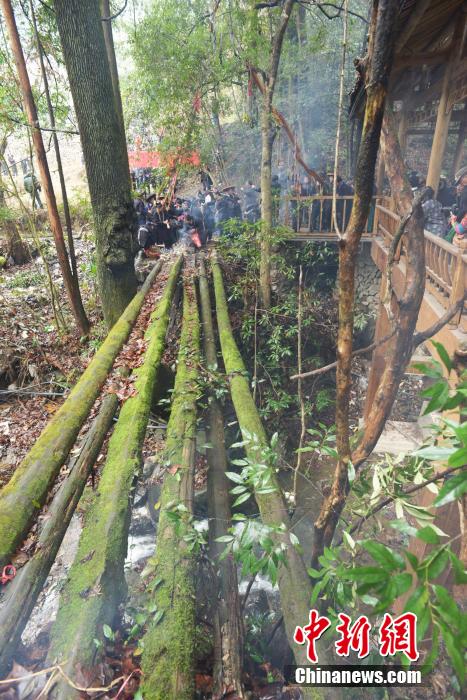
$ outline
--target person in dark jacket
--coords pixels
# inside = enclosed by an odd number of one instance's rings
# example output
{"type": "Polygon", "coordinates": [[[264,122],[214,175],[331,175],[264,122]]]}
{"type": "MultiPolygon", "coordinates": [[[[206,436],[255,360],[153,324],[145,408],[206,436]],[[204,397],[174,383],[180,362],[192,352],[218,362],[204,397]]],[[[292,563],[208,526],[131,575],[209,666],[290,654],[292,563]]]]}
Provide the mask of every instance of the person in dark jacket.
{"type": "Polygon", "coordinates": [[[245,220],[251,223],[255,223],[259,220],[261,215],[260,206],[260,199],[259,195],[260,189],[254,186],[253,182],[251,180],[247,182],[244,191],[244,208],[245,220]]]}

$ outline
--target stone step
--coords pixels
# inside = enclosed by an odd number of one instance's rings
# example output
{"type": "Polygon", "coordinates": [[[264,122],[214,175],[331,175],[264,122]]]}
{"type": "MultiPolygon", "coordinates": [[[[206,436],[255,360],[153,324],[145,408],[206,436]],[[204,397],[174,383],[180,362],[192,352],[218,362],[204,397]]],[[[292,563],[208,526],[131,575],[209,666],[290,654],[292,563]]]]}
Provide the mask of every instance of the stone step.
{"type": "Polygon", "coordinates": [[[378,454],[388,454],[395,455],[406,454],[415,450],[420,447],[423,441],[423,435],[422,430],[419,424],[415,422],[411,422],[388,420],[384,430],[375,448],[374,452],[378,454]]]}

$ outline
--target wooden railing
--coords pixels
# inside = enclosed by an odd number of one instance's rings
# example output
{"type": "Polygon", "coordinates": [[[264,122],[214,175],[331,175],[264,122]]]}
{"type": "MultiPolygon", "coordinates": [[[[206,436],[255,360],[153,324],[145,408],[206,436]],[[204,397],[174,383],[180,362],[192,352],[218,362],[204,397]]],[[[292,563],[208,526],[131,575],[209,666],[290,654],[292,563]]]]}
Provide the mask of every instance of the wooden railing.
{"type": "MultiPolygon", "coordinates": [[[[332,218],[332,195],[293,196],[289,194],[285,199],[284,223],[299,234],[323,234],[328,235],[337,233],[332,218]]],[[[353,204],[353,196],[336,197],[336,216],[339,230],[344,230],[350,218],[353,204]]],[[[374,226],[376,205],[383,200],[383,196],[373,197],[369,216],[365,228],[364,235],[368,236],[373,234],[374,226]]]]}
{"type": "MultiPolygon", "coordinates": [[[[463,298],[467,285],[467,252],[439,237],[425,230],[426,291],[432,294],[445,310],[463,298]]],[[[385,198],[382,202],[377,204],[375,220],[374,235],[383,240],[384,247],[388,247],[399,226],[400,218],[393,210],[393,205],[390,198],[385,198]]],[[[450,325],[455,327],[466,320],[465,315],[459,313],[457,317],[453,319],[450,325]]],[[[404,251],[403,246],[399,253],[400,257],[404,258],[404,251]]]]}

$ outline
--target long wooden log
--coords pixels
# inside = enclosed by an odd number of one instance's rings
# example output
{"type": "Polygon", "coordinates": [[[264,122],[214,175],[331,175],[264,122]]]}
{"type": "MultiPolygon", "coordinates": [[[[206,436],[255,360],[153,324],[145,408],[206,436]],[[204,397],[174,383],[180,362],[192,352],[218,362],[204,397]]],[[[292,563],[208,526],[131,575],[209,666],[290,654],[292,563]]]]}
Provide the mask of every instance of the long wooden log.
{"type": "MultiPolygon", "coordinates": [[[[218,577],[218,593],[215,597],[217,618],[214,627],[214,653],[213,688],[215,697],[222,697],[229,692],[233,692],[239,698],[245,697],[242,680],[244,631],[239,597],[236,565],[232,553],[222,559],[224,545],[216,539],[228,534],[231,524],[231,513],[229,497],[228,464],[225,446],[224,419],[220,403],[211,392],[207,413],[207,440],[211,447],[207,451],[208,473],[207,489],[208,493],[209,541],[210,554],[218,577]]],[[[204,262],[201,258],[200,265],[199,287],[205,361],[209,370],[217,371],[217,355],[208,282],[204,262]]]]}
{"type": "Polygon", "coordinates": [[[193,282],[185,278],[184,289],[183,321],[172,407],[168,425],[165,455],[170,467],[165,476],[160,501],[161,505],[155,559],[155,575],[160,581],[153,594],[153,599],[157,607],[156,615],[143,639],[142,669],[143,673],[142,692],[145,700],[191,700],[194,696],[195,608],[195,593],[194,574],[195,556],[183,538],[191,526],[189,519],[193,512],[193,484],[196,430],[196,410],[200,333],[196,294],[193,282]],[[187,510],[179,512],[181,520],[176,523],[170,516],[171,511],[178,505],[183,505],[187,510]]]}
{"type": "Polygon", "coordinates": [[[21,568],[14,580],[7,588],[0,604],[0,677],[5,677],[16,651],[21,636],[49,573],[73,514],[81,496],[91,470],[97,458],[118,406],[118,397],[114,394],[109,394],[104,400],[102,406],[89,431],[79,454],[73,462],[69,475],[57,493],[51,504],[47,514],[47,519],[38,539],[35,553],[25,566],[21,568]]]}
{"type": "MultiPolygon", "coordinates": [[[[113,625],[118,604],[124,600],[126,593],[124,574],[124,562],[126,558],[132,489],[135,477],[141,462],[141,451],[146,431],[158,369],[161,362],[172,301],[182,262],[181,255],[172,268],[163,295],[152,316],[145,338],[148,343],[143,365],[135,370],[135,395],[126,400],[121,409],[119,418],[109,443],[108,453],[97,491],[86,516],[77,555],[62,593],[57,618],[53,626],[48,658],[51,664],[66,662],[65,669],[72,678],[81,669],[91,681],[93,667],[98,660],[102,647],[97,648],[94,640],[104,641],[103,625],[113,625]]],[[[76,696],[71,688],[66,686],[61,677],[53,689],[51,697],[68,699],[76,696]]]]}
{"type": "MultiPolygon", "coordinates": [[[[212,267],[216,304],[217,319],[220,341],[225,368],[229,381],[232,399],[242,434],[246,441],[245,452],[250,460],[263,462],[269,448],[269,442],[250,390],[244,363],[232,332],[220,266],[215,256],[212,260],[212,267]]],[[[279,570],[278,579],[284,622],[288,638],[292,644],[296,626],[308,623],[312,588],[311,583],[302,558],[292,543],[290,537],[290,521],[280,486],[273,475],[270,483],[276,488],[273,492],[266,494],[254,493],[263,523],[274,528],[284,527],[283,533],[275,535],[276,541],[285,544],[286,565],[282,565],[279,570]]],[[[308,663],[305,647],[293,643],[293,652],[297,665],[304,665],[308,663]]],[[[329,695],[319,688],[303,688],[302,691],[306,699],[320,700],[329,695]]],[[[324,650],[320,649],[320,663],[326,663],[324,650]]]]}
{"type": "Polygon", "coordinates": [[[44,429],[40,436],[16,470],[10,481],[0,492],[0,568],[9,563],[9,559],[26,535],[35,515],[44,504],[50,487],[67,457],[108,375],[119,352],[128,338],[140,311],[145,297],[161,267],[162,263],[158,263],[149,275],[141,289],[135,296],[114,326],[64,403],[44,429]]]}

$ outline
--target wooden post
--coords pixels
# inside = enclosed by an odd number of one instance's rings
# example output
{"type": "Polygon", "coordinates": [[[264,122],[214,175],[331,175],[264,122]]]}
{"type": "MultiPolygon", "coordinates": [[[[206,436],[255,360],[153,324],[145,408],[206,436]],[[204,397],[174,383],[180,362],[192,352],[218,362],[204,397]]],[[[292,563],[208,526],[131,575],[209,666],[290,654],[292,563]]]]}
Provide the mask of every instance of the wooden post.
{"type": "Polygon", "coordinates": [[[11,0],[1,0],[1,5],[18,74],[25,110],[30,128],[41,181],[44,191],[50,226],[54,239],[61,271],[73,314],[82,335],[87,335],[89,331],[89,323],[82,302],[77,280],[73,277],[64,241],[63,232],[48,164],[37,112],[24,56],[13,10],[11,0]]]}
{"type": "Polygon", "coordinates": [[[451,83],[454,69],[457,65],[462,52],[465,41],[466,25],[466,20],[465,15],[459,19],[459,23],[452,42],[450,56],[446,66],[443,78],[440,98],[435,129],[431,152],[426,184],[432,188],[437,193],[447,140],[453,105],[449,103],[449,96],[451,83]]]}
{"type": "MultiPolygon", "coordinates": [[[[464,249],[459,249],[457,255],[456,263],[453,277],[451,294],[449,302],[450,305],[454,305],[464,297],[465,289],[465,264],[463,258],[464,249]]],[[[456,314],[448,325],[452,328],[457,328],[461,320],[463,309],[461,309],[456,314]]]]}
{"type": "Polygon", "coordinates": [[[467,135],[467,99],[464,103],[464,108],[461,120],[459,124],[459,129],[455,152],[452,166],[451,173],[452,178],[454,178],[461,165],[464,153],[465,142],[467,135]]]}

